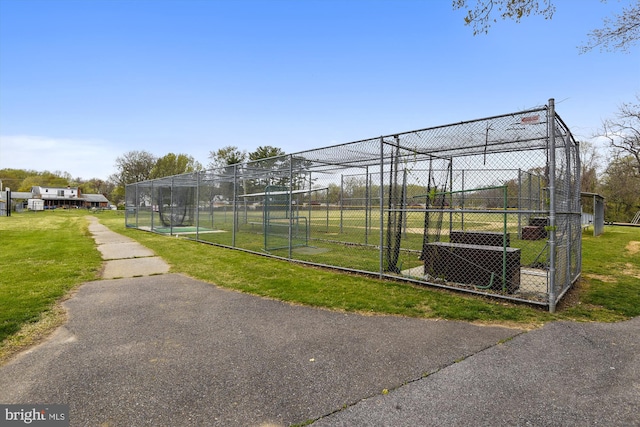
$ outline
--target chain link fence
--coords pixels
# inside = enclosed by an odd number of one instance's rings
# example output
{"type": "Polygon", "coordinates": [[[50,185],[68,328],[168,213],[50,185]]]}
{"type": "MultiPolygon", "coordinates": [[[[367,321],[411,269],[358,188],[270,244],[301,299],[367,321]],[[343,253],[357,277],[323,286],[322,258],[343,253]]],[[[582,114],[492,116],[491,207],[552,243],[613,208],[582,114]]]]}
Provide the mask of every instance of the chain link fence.
{"type": "Polygon", "coordinates": [[[126,187],[126,226],[313,264],[361,272],[423,284],[548,306],[551,311],[581,274],[580,168],[578,146],[550,102],[548,106],[516,113],[358,141],[210,170],[131,184],[126,187]]]}

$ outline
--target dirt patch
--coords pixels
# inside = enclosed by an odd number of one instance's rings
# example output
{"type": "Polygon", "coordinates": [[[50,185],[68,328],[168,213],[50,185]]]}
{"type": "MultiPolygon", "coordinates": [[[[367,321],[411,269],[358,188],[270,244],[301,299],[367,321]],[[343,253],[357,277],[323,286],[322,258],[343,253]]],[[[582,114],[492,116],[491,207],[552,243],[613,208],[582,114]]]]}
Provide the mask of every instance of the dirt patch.
{"type": "Polygon", "coordinates": [[[628,254],[633,255],[639,252],[640,252],[640,241],[631,241],[626,245],[625,249],[630,253],[628,254]]]}
{"type": "Polygon", "coordinates": [[[576,306],[581,304],[581,297],[584,292],[588,289],[589,283],[582,277],[570,288],[556,306],[556,310],[560,312],[572,307],[576,306]]]}
{"type": "Polygon", "coordinates": [[[607,283],[616,283],[617,281],[616,277],[606,275],[594,274],[585,274],[585,277],[592,279],[600,280],[601,281],[607,283]]]}
{"type": "Polygon", "coordinates": [[[639,279],[640,279],[640,269],[636,267],[633,264],[629,263],[625,263],[625,268],[622,272],[622,274],[633,277],[639,279]]]}

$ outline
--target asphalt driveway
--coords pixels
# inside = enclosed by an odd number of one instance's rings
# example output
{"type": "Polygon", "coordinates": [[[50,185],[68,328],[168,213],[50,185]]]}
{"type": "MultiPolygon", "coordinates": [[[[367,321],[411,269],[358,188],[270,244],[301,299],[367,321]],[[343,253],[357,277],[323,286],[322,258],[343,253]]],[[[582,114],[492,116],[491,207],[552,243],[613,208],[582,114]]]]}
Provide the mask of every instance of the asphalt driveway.
{"type": "Polygon", "coordinates": [[[513,329],[477,326],[461,322],[410,319],[390,316],[363,316],[298,306],[221,289],[180,275],[167,274],[142,277],[96,281],[83,285],[74,297],[66,302],[71,320],[45,343],[23,354],[0,369],[0,403],[63,403],[71,405],[71,425],[130,426],[142,425],[157,426],[223,425],[229,426],[290,425],[320,418],[370,397],[380,395],[384,389],[393,389],[454,364],[458,360],[473,356],[521,332],[513,329]]]}

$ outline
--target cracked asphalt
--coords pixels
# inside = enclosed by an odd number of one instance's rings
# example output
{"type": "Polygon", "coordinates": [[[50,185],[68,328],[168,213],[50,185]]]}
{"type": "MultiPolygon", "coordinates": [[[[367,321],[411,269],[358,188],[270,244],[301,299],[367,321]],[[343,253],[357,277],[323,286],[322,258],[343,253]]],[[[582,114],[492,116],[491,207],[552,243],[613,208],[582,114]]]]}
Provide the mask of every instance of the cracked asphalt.
{"type": "Polygon", "coordinates": [[[20,354],[0,368],[0,403],[69,403],[71,426],[281,426],[311,422],[315,426],[607,425],[612,426],[640,425],[640,339],[640,318],[615,324],[555,322],[533,331],[475,325],[461,322],[360,315],[298,306],[226,290],[180,275],[168,273],[169,267],[152,252],[92,221],[90,229],[105,259],[104,280],[83,284],[65,304],[70,319],[45,342],[20,354]]]}

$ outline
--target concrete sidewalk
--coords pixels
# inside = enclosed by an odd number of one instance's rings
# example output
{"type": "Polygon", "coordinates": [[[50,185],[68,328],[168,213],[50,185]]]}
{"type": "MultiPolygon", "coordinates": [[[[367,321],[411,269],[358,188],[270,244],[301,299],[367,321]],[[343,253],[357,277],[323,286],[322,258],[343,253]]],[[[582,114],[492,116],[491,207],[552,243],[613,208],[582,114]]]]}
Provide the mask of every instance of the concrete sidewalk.
{"type": "MultiPolygon", "coordinates": [[[[617,324],[580,324],[557,322],[531,332],[457,322],[350,314],[298,306],[226,290],[179,275],[137,268],[134,261],[121,278],[85,283],[66,304],[70,320],[47,341],[21,354],[0,369],[0,403],[68,403],[71,408],[71,426],[260,426],[289,425],[313,421],[317,426],[514,425],[640,425],[640,417],[635,410],[640,403],[639,319],[617,324]]],[[[94,222],[90,227],[104,257],[131,255],[136,262],[153,258],[153,254],[114,235],[94,222]]]]}
{"type": "Polygon", "coordinates": [[[87,217],[90,222],[89,229],[93,236],[105,262],[102,277],[106,279],[146,276],[158,274],[163,274],[169,272],[169,266],[161,258],[156,256],[152,251],[129,238],[114,232],[105,226],[99,223],[96,217],[91,216],[87,217]]]}

